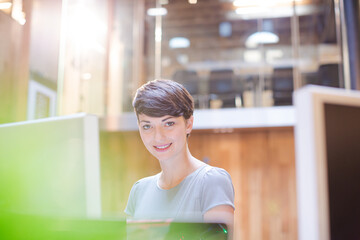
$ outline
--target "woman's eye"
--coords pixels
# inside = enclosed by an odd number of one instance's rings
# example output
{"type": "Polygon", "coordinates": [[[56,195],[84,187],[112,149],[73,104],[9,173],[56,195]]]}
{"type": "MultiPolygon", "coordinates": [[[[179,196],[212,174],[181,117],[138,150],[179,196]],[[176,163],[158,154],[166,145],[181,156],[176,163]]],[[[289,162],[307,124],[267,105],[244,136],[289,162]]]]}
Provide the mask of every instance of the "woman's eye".
{"type": "Polygon", "coordinates": [[[175,124],[174,122],[166,122],[165,125],[167,126],[171,126],[175,124]]]}
{"type": "Polygon", "coordinates": [[[150,129],[150,125],[143,125],[143,127],[141,127],[145,130],[146,130],[150,129]]]}

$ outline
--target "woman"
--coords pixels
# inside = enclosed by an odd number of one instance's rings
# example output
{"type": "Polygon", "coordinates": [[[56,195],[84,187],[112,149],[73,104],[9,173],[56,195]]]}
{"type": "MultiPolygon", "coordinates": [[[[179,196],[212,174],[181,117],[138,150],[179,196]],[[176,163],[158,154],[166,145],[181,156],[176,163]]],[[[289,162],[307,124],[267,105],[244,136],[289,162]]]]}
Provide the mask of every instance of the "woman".
{"type": "Polygon", "coordinates": [[[193,115],[194,105],[192,97],[182,85],[170,80],[154,80],[145,84],[138,89],[133,101],[133,106],[136,113],[141,139],[149,152],[158,159],[162,171],[155,175],[137,181],[132,188],[125,213],[136,219],[173,219],[178,221],[209,222],[225,222],[230,228],[233,222],[234,208],[234,190],[230,176],[225,170],[210,166],[192,156],[189,150],[187,141],[193,126],[193,115]]]}

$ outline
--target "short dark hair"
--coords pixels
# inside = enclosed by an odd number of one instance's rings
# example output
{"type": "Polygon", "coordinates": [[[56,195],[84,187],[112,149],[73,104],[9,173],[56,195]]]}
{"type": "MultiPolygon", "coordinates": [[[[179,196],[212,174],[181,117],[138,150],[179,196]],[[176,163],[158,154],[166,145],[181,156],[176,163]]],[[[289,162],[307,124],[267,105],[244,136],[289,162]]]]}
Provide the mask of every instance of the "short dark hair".
{"type": "Polygon", "coordinates": [[[182,116],[186,119],[188,119],[193,115],[194,107],[194,102],[192,97],[189,93],[185,88],[185,87],[175,81],[162,79],[157,79],[148,82],[137,89],[135,96],[133,100],[133,105],[137,118],[140,114],[144,114],[151,117],[160,117],[168,115],[176,117],[182,116]]]}

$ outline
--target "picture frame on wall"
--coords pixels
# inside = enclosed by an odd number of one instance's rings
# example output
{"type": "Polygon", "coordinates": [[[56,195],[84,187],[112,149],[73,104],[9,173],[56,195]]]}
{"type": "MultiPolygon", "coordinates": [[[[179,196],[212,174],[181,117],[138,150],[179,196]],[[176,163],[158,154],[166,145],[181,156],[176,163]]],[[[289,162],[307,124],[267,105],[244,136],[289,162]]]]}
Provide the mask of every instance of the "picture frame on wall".
{"type": "Polygon", "coordinates": [[[56,101],[57,95],[56,91],[38,82],[31,78],[29,82],[28,101],[28,120],[40,119],[41,118],[52,117],[56,115],[56,101]]]}

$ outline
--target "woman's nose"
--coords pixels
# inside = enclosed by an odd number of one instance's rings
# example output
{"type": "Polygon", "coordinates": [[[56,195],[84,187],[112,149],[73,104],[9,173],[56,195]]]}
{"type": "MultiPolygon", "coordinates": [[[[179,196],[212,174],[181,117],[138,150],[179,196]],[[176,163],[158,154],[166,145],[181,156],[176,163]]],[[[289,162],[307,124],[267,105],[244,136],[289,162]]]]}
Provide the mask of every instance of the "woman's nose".
{"type": "Polygon", "coordinates": [[[155,132],[155,139],[157,142],[161,142],[165,137],[165,133],[163,129],[161,128],[157,128],[155,132]]]}

